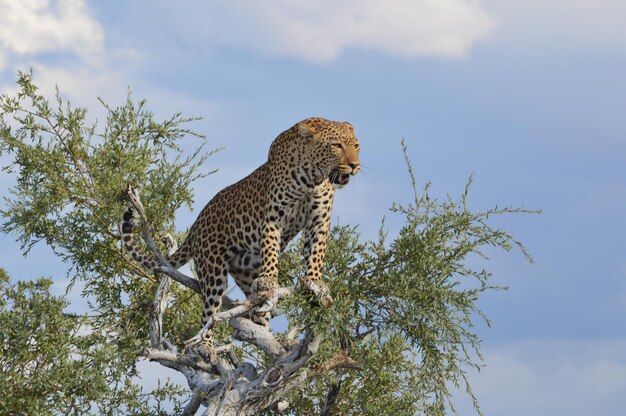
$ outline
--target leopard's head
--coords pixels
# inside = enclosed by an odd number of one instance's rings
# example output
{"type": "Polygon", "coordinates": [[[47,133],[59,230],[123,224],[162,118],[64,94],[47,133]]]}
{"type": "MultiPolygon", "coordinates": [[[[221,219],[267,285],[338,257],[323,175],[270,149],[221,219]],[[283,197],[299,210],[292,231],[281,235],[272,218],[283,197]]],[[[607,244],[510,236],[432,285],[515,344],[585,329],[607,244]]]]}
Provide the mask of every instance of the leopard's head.
{"type": "Polygon", "coordinates": [[[360,168],[359,156],[360,146],[351,123],[331,121],[320,118],[310,118],[300,122],[297,126],[299,135],[308,142],[308,154],[312,165],[323,172],[324,176],[328,177],[332,183],[339,185],[345,185],[349,182],[350,176],[359,172],[360,168]]]}

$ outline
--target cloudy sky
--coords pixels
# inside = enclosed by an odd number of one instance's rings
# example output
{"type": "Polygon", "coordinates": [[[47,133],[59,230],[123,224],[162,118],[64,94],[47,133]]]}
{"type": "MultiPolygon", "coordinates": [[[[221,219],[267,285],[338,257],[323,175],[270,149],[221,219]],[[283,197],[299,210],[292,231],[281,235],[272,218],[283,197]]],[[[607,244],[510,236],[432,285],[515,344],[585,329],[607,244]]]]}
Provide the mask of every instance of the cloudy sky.
{"type": "MultiPolygon", "coordinates": [[[[237,180],[264,161],[269,143],[278,133],[303,118],[315,115],[352,122],[361,141],[364,172],[336,197],[335,222],[359,224],[364,235],[371,236],[393,201],[408,202],[411,193],[398,142],[405,137],[419,182],[432,181],[434,195],[459,195],[469,174],[476,175],[470,203],[474,210],[506,205],[543,209],[543,215],[505,217],[495,220],[525,243],[537,261],[529,266],[519,253],[493,253],[490,265],[500,283],[511,290],[487,295],[480,303],[495,325],[490,329],[480,327],[487,367],[471,377],[486,415],[563,415],[622,414],[626,387],[626,220],[626,25],[626,2],[618,0],[385,0],[298,0],[161,1],[0,0],[0,92],[13,92],[17,69],[33,68],[39,85],[51,95],[55,83],[77,104],[89,107],[98,116],[97,96],[113,104],[122,102],[128,87],[147,100],[156,114],[165,117],[177,111],[205,117],[194,127],[209,136],[211,146],[227,148],[207,163],[221,170],[196,188],[196,211],[218,190],[237,180]]],[[[66,269],[41,246],[27,259],[18,257],[19,247],[9,235],[0,237],[0,264],[18,279],[52,274],[62,287],[66,269]]],[[[182,211],[178,227],[188,227],[196,214],[182,211]]],[[[13,180],[4,174],[1,178],[4,193],[13,180]]],[[[467,414],[470,405],[460,398],[460,413],[467,414]]]]}

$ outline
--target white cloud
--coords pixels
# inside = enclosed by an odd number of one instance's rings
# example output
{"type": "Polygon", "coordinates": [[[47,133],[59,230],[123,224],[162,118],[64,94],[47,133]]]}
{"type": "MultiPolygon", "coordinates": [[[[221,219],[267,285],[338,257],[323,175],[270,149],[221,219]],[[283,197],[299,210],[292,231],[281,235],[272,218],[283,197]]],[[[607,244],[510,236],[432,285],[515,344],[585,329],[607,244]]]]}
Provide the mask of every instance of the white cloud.
{"type": "Polygon", "coordinates": [[[486,8],[498,16],[500,23],[497,38],[508,43],[515,41],[521,42],[525,45],[538,43],[544,46],[550,46],[556,44],[567,44],[577,47],[583,46],[606,47],[623,46],[626,41],[626,26],[623,19],[626,14],[626,3],[622,0],[527,0],[523,1],[515,0],[484,0],[486,8]]]}
{"type": "Polygon", "coordinates": [[[475,42],[486,37],[495,26],[495,19],[485,11],[478,0],[346,0],[339,2],[331,0],[301,0],[297,2],[286,0],[277,0],[260,2],[255,0],[232,0],[227,1],[215,1],[184,8],[161,4],[168,9],[168,16],[177,16],[177,20],[184,22],[179,29],[187,32],[185,39],[198,34],[198,28],[204,28],[201,34],[201,41],[213,46],[235,47],[253,50],[264,56],[287,56],[313,62],[326,62],[334,60],[345,50],[351,48],[375,49],[394,55],[410,57],[429,55],[448,57],[463,57],[475,42]]]}
{"type": "Polygon", "coordinates": [[[51,2],[50,0],[0,0],[0,69],[7,64],[1,58],[6,59],[12,55],[30,55],[48,52],[70,52],[83,56],[97,52],[103,47],[103,33],[98,23],[92,19],[87,10],[84,0],[60,0],[51,2]]]}
{"type": "MultiPolygon", "coordinates": [[[[478,374],[469,377],[485,414],[505,414],[510,416],[525,415],[566,415],[570,416],[596,414],[621,414],[623,410],[623,399],[622,392],[626,391],[626,339],[585,341],[572,339],[573,340],[539,340],[532,342],[523,342],[517,345],[488,351],[485,355],[486,368],[478,374]]],[[[468,404],[466,413],[461,409],[461,414],[470,413],[468,404]]]]}
{"type": "Polygon", "coordinates": [[[16,89],[12,82],[18,69],[24,71],[32,68],[35,75],[35,82],[47,97],[54,93],[55,84],[77,105],[99,108],[96,98],[101,97],[108,101],[119,102],[123,100],[128,83],[126,70],[137,61],[137,53],[131,49],[106,48],[104,30],[99,22],[91,15],[86,0],[0,0],[0,73],[4,73],[11,84],[0,86],[4,93],[13,93],[16,89]]]}
{"type": "Polygon", "coordinates": [[[125,62],[132,61],[132,53],[107,51],[98,56],[93,56],[88,60],[76,65],[48,65],[37,62],[32,62],[35,78],[35,82],[49,98],[54,92],[54,87],[58,86],[61,92],[72,100],[72,105],[81,106],[94,110],[102,109],[97,100],[98,96],[108,103],[117,104],[124,102],[129,81],[123,70],[127,64],[121,64],[116,68],[115,62],[125,62]]]}

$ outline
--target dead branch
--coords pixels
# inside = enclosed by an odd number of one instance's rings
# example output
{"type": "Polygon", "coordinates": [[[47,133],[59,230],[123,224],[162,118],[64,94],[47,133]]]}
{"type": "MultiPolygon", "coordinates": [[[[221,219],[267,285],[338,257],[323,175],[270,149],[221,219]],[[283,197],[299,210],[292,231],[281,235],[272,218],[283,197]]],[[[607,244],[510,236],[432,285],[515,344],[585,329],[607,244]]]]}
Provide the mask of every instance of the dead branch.
{"type": "Polygon", "coordinates": [[[149,250],[155,257],[158,261],[159,265],[155,271],[164,273],[176,281],[200,294],[200,289],[198,281],[185,275],[172,267],[160,250],[152,237],[152,232],[146,219],[145,210],[138,193],[130,184],[128,184],[126,194],[133,207],[139,214],[144,223],[144,227],[141,235],[149,250]]]}
{"type": "MultiPolygon", "coordinates": [[[[169,300],[169,290],[171,283],[171,278],[168,276],[162,275],[152,304],[151,305],[149,315],[149,331],[151,343],[152,346],[160,345],[162,341],[162,317],[167,307],[169,300]]],[[[178,245],[175,239],[168,233],[163,239],[167,247],[168,255],[172,254],[177,250],[178,245]]]]}
{"type": "Polygon", "coordinates": [[[203,397],[203,392],[199,390],[194,390],[190,401],[185,408],[181,416],[191,416],[195,415],[199,408],[202,403],[203,397]]]}
{"type": "MultiPolygon", "coordinates": [[[[272,311],[280,299],[293,293],[293,288],[276,288],[267,296],[252,296],[244,302],[236,302],[224,296],[223,303],[225,310],[215,314],[196,336],[186,342],[187,346],[196,344],[217,322],[226,321],[234,329],[233,337],[242,342],[253,344],[269,358],[270,365],[265,368],[259,368],[248,362],[239,362],[230,344],[215,347],[214,361],[208,362],[191,349],[185,349],[185,353],[179,353],[175,345],[164,337],[162,331],[162,319],[169,302],[169,291],[172,279],[199,293],[199,284],[196,280],[174,269],[157,247],[145,217],[145,211],[137,192],[129,186],[127,192],[130,201],[144,222],[142,237],[148,248],[160,264],[154,270],[163,273],[150,308],[150,348],[146,348],[142,354],[145,358],[180,372],[184,375],[193,394],[184,411],[183,415],[194,415],[202,403],[208,408],[203,415],[252,415],[272,406],[278,411],[284,411],[290,404],[283,398],[293,390],[304,386],[310,378],[338,368],[361,369],[360,364],[350,359],[344,351],[314,371],[306,367],[310,360],[317,352],[322,339],[307,328],[296,325],[287,333],[291,348],[285,348],[268,328],[256,324],[248,318],[251,313],[260,313],[272,311]],[[304,337],[297,336],[299,331],[304,331],[304,337]]],[[[332,301],[323,288],[316,286],[311,288],[325,307],[332,301]]],[[[176,244],[171,236],[166,236],[165,243],[170,256],[176,249],[176,244]]]]}

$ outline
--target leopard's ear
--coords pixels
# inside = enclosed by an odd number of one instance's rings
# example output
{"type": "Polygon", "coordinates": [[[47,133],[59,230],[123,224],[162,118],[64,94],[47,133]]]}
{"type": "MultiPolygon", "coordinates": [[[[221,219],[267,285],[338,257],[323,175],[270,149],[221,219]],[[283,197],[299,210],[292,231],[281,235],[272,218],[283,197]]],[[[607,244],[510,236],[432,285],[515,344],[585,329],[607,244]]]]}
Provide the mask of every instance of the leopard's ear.
{"type": "Polygon", "coordinates": [[[308,122],[303,121],[298,124],[298,131],[301,136],[306,139],[309,140],[313,139],[317,133],[317,129],[312,125],[307,123],[308,122]]]}
{"type": "Polygon", "coordinates": [[[351,130],[354,131],[354,129],[352,125],[350,124],[352,123],[346,122],[341,122],[345,125],[351,130]]]}

